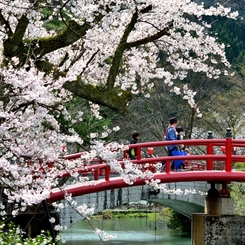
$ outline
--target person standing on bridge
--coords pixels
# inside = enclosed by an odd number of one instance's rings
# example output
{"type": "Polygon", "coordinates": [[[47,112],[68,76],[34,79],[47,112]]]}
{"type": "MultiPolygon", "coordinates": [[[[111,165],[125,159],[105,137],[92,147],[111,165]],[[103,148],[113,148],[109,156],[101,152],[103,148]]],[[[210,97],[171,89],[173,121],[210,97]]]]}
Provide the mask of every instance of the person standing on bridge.
{"type": "MultiPolygon", "coordinates": [[[[176,129],[178,121],[176,117],[172,117],[171,119],[170,117],[169,125],[167,129],[166,136],[165,135],[165,140],[169,141],[173,140],[177,140],[177,133],[176,129]]],[[[177,149],[178,149],[178,145],[167,145],[168,153],[169,156],[172,156],[172,152],[177,149]]]]}
{"type": "MultiPolygon", "coordinates": [[[[177,127],[178,121],[176,117],[171,117],[169,121],[169,125],[166,132],[165,139],[166,140],[168,141],[177,140],[177,133],[176,129],[177,127]]],[[[168,155],[168,156],[172,156],[176,155],[174,153],[179,150],[178,147],[178,145],[167,145],[168,155]]],[[[171,169],[173,170],[175,169],[174,162],[174,160],[171,165],[171,169]]]]}
{"type": "MultiPolygon", "coordinates": [[[[181,160],[176,160],[178,161],[174,161],[174,166],[176,171],[180,169],[186,169],[186,165],[185,162],[187,161],[181,160]]],[[[182,127],[176,127],[177,136],[177,140],[183,140],[183,133],[184,131],[182,127]]],[[[187,155],[186,148],[184,144],[179,144],[178,147],[180,153],[178,154],[183,155],[187,155]]]]}
{"type": "MultiPolygon", "coordinates": [[[[177,140],[183,140],[183,133],[184,131],[182,127],[176,127],[177,136],[177,140]]],[[[184,150],[185,146],[184,144],[179,144],[178,146],[180,150],[184,150]]]]}
{"type": "MultiPolygon", "coordinates": [[[[129,158],[132,160],[137,159],[137,148],[130,148],[128,151],[129,158]]],[[[136,144],[140,138],[140,137],[139,133],[135,131],[132,135],[132,139],[130,143],[131,144],[136,144]]]]}
{"type": "Polygon", "coordinates": [[[177,136],[177,140],[182,140],[183,138],[183,133],[184,131],[182,127],[176,127],[177,136]]]}

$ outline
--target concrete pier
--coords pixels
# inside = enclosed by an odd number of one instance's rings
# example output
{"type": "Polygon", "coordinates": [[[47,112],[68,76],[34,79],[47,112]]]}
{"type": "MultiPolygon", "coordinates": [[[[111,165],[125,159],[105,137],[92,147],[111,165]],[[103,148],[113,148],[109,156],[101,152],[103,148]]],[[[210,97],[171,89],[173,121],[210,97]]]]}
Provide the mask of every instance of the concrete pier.
{"type": "Polygon", "coordinates": [[[192,245],[245,245],[245,229],[244,231],[245,223],[245,217],[236,215],[234,215],[234,202],[232,198],[210,197],[205,197],[205,213],[201,214],[193,214],[192,219],[192,245]]]}

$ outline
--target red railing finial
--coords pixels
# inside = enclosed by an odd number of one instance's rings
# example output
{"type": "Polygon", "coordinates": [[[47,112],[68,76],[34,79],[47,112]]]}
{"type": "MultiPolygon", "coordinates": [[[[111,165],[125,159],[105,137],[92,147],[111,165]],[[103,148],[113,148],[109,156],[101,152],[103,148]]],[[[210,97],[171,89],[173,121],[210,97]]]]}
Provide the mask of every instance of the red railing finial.
{"type": "Polygon", "coordinates": [[[226,159],[225,163],[226,163],[225,169],[227,172],[231,172],[232,168],[232,133],[230,128],[227,128],[226,133],[226,159]]]}
{"type": "MultiPolygon", "coordinates": [[[[213,147],[212,143],[209,143],[207,146],[207,154],[211,155],[212,153],[213,155],[213,147]]],[[[213,168],[213,161],[212,159],[208,159],[207,162],[207,170],[212,170],[213,168]]],[[[211,131],[209,131],[208,134],[207,139],[213,139],[213,135],[211,131]]]]}

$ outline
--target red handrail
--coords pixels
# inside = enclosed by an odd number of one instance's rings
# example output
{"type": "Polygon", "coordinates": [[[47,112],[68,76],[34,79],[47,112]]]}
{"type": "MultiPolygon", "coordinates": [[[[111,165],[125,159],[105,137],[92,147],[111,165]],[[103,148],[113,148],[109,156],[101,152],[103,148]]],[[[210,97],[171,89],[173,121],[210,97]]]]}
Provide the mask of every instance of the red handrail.
{"type": "MultiPolygon", "coordinates": [[[[171,172],[170,169],[171,161],[180,159],[182,160],[205,161],[206,165],[204,164],[205,167],[199,168],[196,169],[205,169],[208,171],[212,171],[216,166],[212,163],[215,161],[220,161],[224,162],[224,168],[226,172],[232,171],[232,162],[238,161],[245,162],[245,156],[241,155],[233,155],[231,150],[235,147],[245,148],[245,140],[233,140],[230,136],[225,139],[203,139],[185,140],[181,140],[171,141],[171,145],[177,144],[183,144],[186,146],[202,146],[206,147],[206,155],[195,155],[173,156],[168,156],[152,157],[152,155],[148,158],[142,158],[141,152],[145,148],[163,147],[169,145],[169,141],[148,142],[140,143],[129,145],[129,148],[137,148],[137,160],[129,160],[135,164],[141,165],[148,163],[154,165],[162,161],[166,161],[166,166],[165,173],[169,174],[171,172]],[[226,149],[225,154],[215,154],[214,149],[216,147],[220,147],[224,145],[226,149]]],[[[98,177],[104,174],[106,180],[109,181],[110,177],[111,169],[106,163],[102,163],[101,159],[95,159],[94,163],[95,162],[99,162],[101,164],[93,164],[90,166],[88,165],[86,169],[80,169],[77,171],[84,174],[88,173],[89,174],[94,173],[94,179],[98,181],[98,177]]],[[[74,154],[65,156],[65,160],[66,159],[70,160],[79,158],[85,153],[78,153],[74,154]]],[[[118,160],[119,163],[124,164],[125,159],[127,159],[127,149],[123,153],[123,159],[118,160]]],[[[64,173],[61,177],[70,174],[68,173],[64,173]]],[[[192,168],[195,169],[195,167],[192,168]]]]}
{"type": "MultiPolygon", "coordinates": [[[[129,160],[134,164],[141,166],[145,164],[154,165],[162,161],[166,161],[166,168],[164,173],[155,173],[153,179],[159,179],[160,181],[165,183],[181,181],[200,181],[219,182],[226,183],[230,181],[238,181],[245,182],[245,172],[232,171],[232,163],[237,161],[245,163],[245,155],[232,154],[234,147],[239,148],[245,148],[245,140],[236,140],[228,137],[225,139],[209,139],[183,140],[171,141],[171,144],[183,144],[186,146],[202,146],[206,147],[206,154],[200,155],[167,156],[152,157],[148,158],[142,158],[141,152],[145,148],[151,147],[152,148],[168,146],[169,142],[165,141],[153,142],[148,142],[129,145],[130,149],[132,147],[137,148],[137,160],[129,160]],[[193,171],[176,172],[170,171],[170,165],[172,160],[176,160],[178,159],[185,160],[194,161],[203,161],[207,164],[200,164],[197,162],[195,166],[191,167],[193,171]],[[214,163],[216,161],[220,161],[224,163],[224,168],[220,167],[221,170],[213,169],[216,167],[214,163]],[[216,155],[215,149],[222,146],[225,147],[225,154],[220,154],[220,150],[216,155]]],[[[99,184],[88,186],[73,186],[67,187],[68,193],[72,193],[74,196],[94,192],[116,188],[120,188],[128,186],[123,180],[122,178],[112,178],[112,172],[108,164],[101,161],[101,159],[96,159],[97,164],[89,164],[84,167],[76,170],[81,174],[84,175],[94,174],[94,180],[99,180],[99,176],[104,176],[104,180],[101,178],[99,184]]],[[[49,201],[59,200],[63,198],[63,192],[52,190],[49,201]]],[[[78,153],[70,155],[64,157],[65,159],[70,160],[79,158],[85,153],[78,153]]],[[[127,150],[122,153],[124,159],[118,159],[118,161],[123,167],[127,158],[127,150]]],[[[134,183],[134,185],[141,185],[145,183],[145,181],[139,178],[134,183]]],[[[69,172],[65,172],[56,177],[62,177],[69,176],[69,172]]]]}

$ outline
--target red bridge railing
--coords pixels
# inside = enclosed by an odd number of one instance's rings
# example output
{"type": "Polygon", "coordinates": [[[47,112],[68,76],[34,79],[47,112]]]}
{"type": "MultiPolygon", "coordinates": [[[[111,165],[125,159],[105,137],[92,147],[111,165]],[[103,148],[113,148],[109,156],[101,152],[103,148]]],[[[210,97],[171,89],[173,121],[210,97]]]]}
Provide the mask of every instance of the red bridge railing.
{"type": "MultiPolygon", "coordinates": [[[[202,154],[196,154],[180,156],[166,156],[166,155],[154,157],[145,157],[140,153],[144,152],[148,152],[148,148],[153,148],[154,150],[158,148],[165,147],[170,144],[169,141],[148,142],[130,145],[129,148],[137,148],[137,159],[130,161],[139,166],[139,168],[147,170],[148,169],[155,171],[155,167],[159,162],[166,161],[166,167],[165,172],[155,172],[153,179],[157,179],[161,181],[161,183],[199,181],[206,181],[211,183],[211,188],[209,191],[209,195],[217,194],[217,192],[214,188],[215,183],[222,183],[222,189],[218,194],[221,197],[229,197],[229,192],[226,185],[232,181],[245,182],[245,172],[237,171],[232,168],[234,162],[245,162],[245,156],[243,152],[245,153],[245,140],[240,140],[232,139],[230,129],[227,129],[226,138],[224,139],[212,139],[212,136],[207,139],[179,140],[175,141],[171,141],[171,144],[182,144],[193,149],[197,147],[202,150],[202,154]],[[174,172],[170,170],[170,165],[172,161],[177,159],[186,160],[197,163],[196,168],[192,168],[193,171],[174,172]],[[217,170],[217,162],[221,163],[219,170],[217,170]],[[233,152],[235,148],[237,152],[233,152]]],[[[106,190],[126,187],[128,184],[121,178],[115,177],[115,172],[111,170],[108,164],[100,159],[94,159],[93,164],[89,164],[82,168],[77,170],[81,175],[88,176],[93,176],[94,180],[98,180],[97,184],[68,186],[65,191],[75,196],[106,190]]],[[[49,202],[53,202],[64,198],[64,191],[57,189],[51,191],[49,202]]],[[[78,153],[66,156],[64,157],[68,160],[73,160],[81,157],[83,153],[78,153]]],[[[127,160],[127,151],[122,152],[122,158],[117,160],[123,166],[127,160]]],[[[138,178],[133,185],[146,185],[145,180],[138,178]]],[[[59,177],[69,176],[69,173],[62,173],[59,177]]]]}
{"type": "MultiPolygon", "coordinates": [[[[181,140],[171,141],[171,146],[172,145],[176,145],[183,144],[187,147],[202,147],[203,154],[195,154],[180,156],[167,156],[165,155],[154,157],[151,155],[147,157],[142,156],[142,152],[147,152],[149,147],[155,149],[165,147],[170,144],[170,142],[168,141],[148,142],[129,145],[129,148],[133,148],[137,149],[137,159],[133,160],[129,160],[140,167],[140,166],[146,170],[149,169],[155,171],[155,165],[160,162],[166,162],[165,174],[169,174],[172,172],[170,167],[173,160],[184,160],[189,161],[189,166],[189,170],[198,170],[217,171],[217,169],[222,170],[226,172],[231,172],[232,168],[233,162],[245,162],[245,155],[241,155],[233,154],[235,148],[240,149],[244,148],[245,152],[245,140],[236,140],[231,138],[231,131],[227,128],[226,139],[214,139],[210,137],[206,139],[181,140]],[[217,166],[216,161],[219,161],[221,165],[217,166]],[[193,162],[195,166],[190,166],[193,162]],[[148,168],[144,166],[149,165],[148,168]],[[224,153],[220,150],[222,149],[224,153]]],[[[94,180],[98,180],[100,176],[104,176],[106,181],[109,181],[110,175],[115,173],[110,168],[107,164],[100,159],[94,159],[93,164],[89,165],[85,168],[78,169],[77,171],[84,176],[90,174],[94,174],[94,180]]],[[[78,153],[74,154],[65,156],[66,159],[70,160],[80,158],[83,153],[78,153]]],[[[124,164],[124,160],[128,158],[127,151],[124,151],[121,159],[117,159],[119,163],[124,164]]],[[[59,177],[70,175],[66,173],[59,177]]]]}

